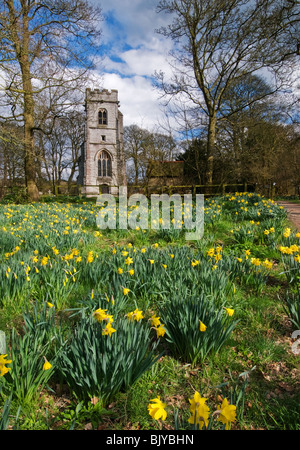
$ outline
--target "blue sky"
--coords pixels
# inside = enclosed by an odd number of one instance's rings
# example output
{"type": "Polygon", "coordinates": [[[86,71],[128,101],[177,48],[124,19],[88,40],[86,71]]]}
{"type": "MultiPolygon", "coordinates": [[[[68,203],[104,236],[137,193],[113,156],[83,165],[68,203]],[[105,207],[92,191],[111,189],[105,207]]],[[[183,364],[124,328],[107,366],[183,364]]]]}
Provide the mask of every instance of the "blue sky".
{"type": "MultiPolygon", "coordinates": [[[[167,58],[171,43],[154,31],[165,23],[167,18],[155,12],[157,0],[103,0],[96,3],[101,7],[104,20],[101,25],[102,31],[102,46],[103,54],[97,67],[97,74],[102,77],[101,87],[109,89],[115,89],[119,91],[120,108],[124,116],[124,125],[135,124],[149,129],[153,129],[164,120],[157,93],[152,84],[152,77],[155,71],[162,70],[166,72],[170,70],[167,62],[167,58]]],[[[95,0],[90,0],[95,3],[95,0]]]]}

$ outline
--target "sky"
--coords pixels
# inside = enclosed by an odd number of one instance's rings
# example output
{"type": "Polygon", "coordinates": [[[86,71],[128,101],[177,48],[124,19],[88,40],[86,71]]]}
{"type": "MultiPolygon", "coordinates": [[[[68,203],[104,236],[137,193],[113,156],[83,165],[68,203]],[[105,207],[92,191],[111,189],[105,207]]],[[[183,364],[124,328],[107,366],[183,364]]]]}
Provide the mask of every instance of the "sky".
{"type": "Polygon", "coordinates": [[[124,126],[135,124],[143,128],[153,131],[160,125],[165,125],[165,117],[159,99],[159,94],[153,86],[153,76],[155,71],[171,72],[167,60],[172,44],[155,30],[164,25],[169,18],[156,12],[157,0],[103,0],[99,2],[95,0],[89,0],[101,7],[104,20],[101,25],[102,33],[102,48],[103,54],[97,65],[97,75],[102,77],[100,88],[117,89],[119,94],[120,109],[124,117],[124,126]]]}

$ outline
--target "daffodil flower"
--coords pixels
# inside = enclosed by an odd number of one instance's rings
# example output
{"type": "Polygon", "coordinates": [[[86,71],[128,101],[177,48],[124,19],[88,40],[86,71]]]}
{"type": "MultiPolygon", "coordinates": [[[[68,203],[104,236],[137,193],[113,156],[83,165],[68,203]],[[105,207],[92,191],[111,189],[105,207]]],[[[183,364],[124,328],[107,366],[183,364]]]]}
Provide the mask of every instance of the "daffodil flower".
{"type": "Polygon", "coordinates": [[[102,335],[109,335],[111,338],[112,333],[116,332],[116,329],[113,328],[110,322],[109,322],[103,330],[102,333],[102,335]]]}
{"type": "Polygon", "coordinates": [[[202,398],[199,393],[200,392],[195,392],[194,397],[193,399],[189,399],[190,405],[190,411],[192,414],[190,418],[188,420],[189,423],[193,424],[198,425],[201,430],[205,424],[205,428],[206,427],[208,426],[208,422],[210,410],[208,406],[206,404],[207,398],[202,398]]]}
{"type": "Polygon", "coordinates": [[[228,315],[229,316],[231,317],[234,313],[234,309],[229,308],[225,308],[226,312],[228,315]]]}
{"type": "Polygon", "coordinates": [[[149,401],[153,403],[154,404],[149,403],[148,408],[148,409],[150,416],[156,420],[159,420],[160,418],[164,421],[165,420],[167,416],[167,412],[165,410],[166,406],[165,402],[164,404],[160,399],[160,396],[156,396],[158,397],[149,401]]]}
{"type": "Polygon", "coordinates": [[[207,327],[204,323],[199,320],[200,324],[200,330],[201,332],[205,332],[207,328],[207,327]]]}
{"type": "Polygon", "coordinates": [[[51,369],[52,365],[45,359],[45,362],[42,369],[43,371],[47,371],[47,370],[51,369]]]}
{"type": "Polygon", "coordinates": [[[3,354],[1,355],[0,356],[0,376],[4,376],[11,368],[8,368],[4,365],[9,364],[13,361],[11,360],[6,360],[7,354],[3,354]]]}
{"type": "Polygon", "coordinates": [[[223,422],[221,423],[225,424],[225,428],[227,431],[230,427],[231,423],[235,421],[236,419],[236,406],[234,405],[230,405],[228,402],[227,398],[224,398],[222,405],[219,406],[220,414],[218,418],[218,421],[223,422]]]}

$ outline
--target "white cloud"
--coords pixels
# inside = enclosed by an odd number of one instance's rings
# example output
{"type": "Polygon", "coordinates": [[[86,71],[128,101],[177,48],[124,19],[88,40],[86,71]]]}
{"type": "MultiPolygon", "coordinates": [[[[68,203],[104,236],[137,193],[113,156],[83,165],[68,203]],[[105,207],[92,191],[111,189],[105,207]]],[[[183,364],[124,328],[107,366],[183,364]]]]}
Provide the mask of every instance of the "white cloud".
{"type": "Polygon", "coordinates": [[[108,89],[117,89],[120,102],[120,109],[124,117],[124,127],[133,124],[149,129],[156,127],[161,119],[162,114],[158,99],[158,94],[154,89],[150,80],[141,76],[123,77],[115,73],[106,73],[103,78],[103,86],[108,89]]]}

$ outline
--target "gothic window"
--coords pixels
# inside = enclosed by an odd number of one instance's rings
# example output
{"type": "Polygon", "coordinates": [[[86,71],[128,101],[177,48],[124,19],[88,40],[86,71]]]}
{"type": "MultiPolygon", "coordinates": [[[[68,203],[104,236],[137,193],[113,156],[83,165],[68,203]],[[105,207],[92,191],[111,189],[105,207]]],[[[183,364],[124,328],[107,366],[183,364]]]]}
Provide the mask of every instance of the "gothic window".
{"type": "Polygon", "coordinates": [[[111,177],[112,175],[112,169],[111,158],[107,151],[103,150],[100,154],[98,161],[98,176],[101,177],[111,177]]]}
{"type": "Polygon", "coordinates": [[[107,110],[105,109],[100,109],[98,113],[98,124],[101,125],[107,125],[107,110]]]}

